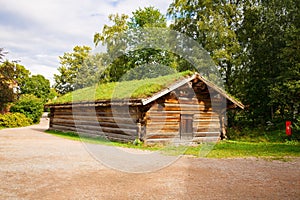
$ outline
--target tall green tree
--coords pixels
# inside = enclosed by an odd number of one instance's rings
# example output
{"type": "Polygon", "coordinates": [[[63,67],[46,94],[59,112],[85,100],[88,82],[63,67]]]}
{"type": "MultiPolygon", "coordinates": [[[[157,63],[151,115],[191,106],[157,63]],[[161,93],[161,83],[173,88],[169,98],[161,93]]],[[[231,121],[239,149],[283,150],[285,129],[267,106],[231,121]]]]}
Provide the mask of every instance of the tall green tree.
{"type": "Polygon", "coordinates": [[[23,80],[27,79],[30,73],[29,71],[25,69],[25,67],[19,64],[6,60],[1,64],[0,65],[0,109],[2,113],[8,104],[13,102],[17,99],[17,95],[23,83],[23,80]]]}
{"type": "Polygon", "coordinates": [[[154,8],[155,7],[145,7],[144,9],[140,8],[135,11],[132,13],[133,15],[127,23],[128,27],[131,28],[145,28],[150,27],[165,28],[167,27],[166,18],[159,10],[154,8]]]}
{"type": "Polygon", "coordinates": [[[99,82],[107,82],[107,78],[105,72],[106,67],[105,61],[106,63],[106,54],[102,53],[97,53],[93,55],[89,55],[85,60],[82,66],[81,66],[75,79],[75,85],[74,83],[75,88],[82,88],[86,87],[91,86],[99,82]]]}
{"type": "Polygon", "coordinates": [[[225,1],[207,0],[206,1],[200,0],[175,0],[170,4],[167,15],[173,19],[173,22],[170,27],[175,30],[183,33],[197,41],[206,50],[207,50],[214,61],[216,66],[218,66],[221,75],[225,81],[225,86],[228,91],[232,93],[236,93],[234,84],[233,84],[236,78],[236,73],[235,73],[240,66],[241,62],[240,58],[242,49],[237,36],[237,32],[242,20],[242,1],[236,0],[225,1]]]}
{"type": "Polygon", "coordinates": [[[58,69],[58,70],[60,74],[55,74],[54,77],[55,83],[54,87],[60,94],[64,94],[66,93],[74,90],[80,88],[76,83],[76,79],[79,71],[88,57],[91,50],[91,48],[87,46],[76,46],[73,48],[73,52],[69,53],[64,53],[64,55],[59,57],[61,66],[58,69]]]}
{"type": "Polygon", "coordinates": [[[244,102],[249,105],[249,115],[253,122],[260,124],[264,124],[267,120],[271,120],[277,117],[282,119],[293,118],[299,111],[300,100],[299,99],[300,80],[299,49],[299,35],[300,31],[299,20],[299,8],[300,4],[299,0],[289,0],[279,1],[275,0],[265,1],[254,0],[246,2],[243,10],[244,16],[244,20],[239,34],[243,47],[247,56],[244,63],[245,69],[245,80],[244,89],[245,95],[244,102]]]}
{"type": "MultiPolygon", "coordinates": [[[[152,48],[149,44],[149,47],[140,47],[141,40],[142,42],[150,44],[153,38],[143,35],[143,28],[167,28],[166,17],[153,7],[147,7],[142,9],[140,8],[132,13],[134,15],[130,18],[126,15],[110,15],[109,19],[112,21],[113,25],[109,26],[105,25],[101,33],[96,33],[94,36],[94,41],[96,46],[100,43],[107,46],[108,57],[111,59],[110,64],[106,72],[109,78],[109,81],[119,81],[120,79],[143,78],[156,76],[165,72],[175,72],[177,65],[176,61],[177,57],[173,54],[163,50],[152,48]],[[169,66],[175,70],[163,70],[159,74],[157,71],[162,68],[158,66],[169,66]],[[135,67],[139,68],[133,72],[135,67]],[[126,75],[130,71],[131,75],[126,75]],[[136,74],[133,77],[132,74],[136,74]]],[[[157,35],[155,35],[156,39],[157,35]]]]}
{"type": "Polygon", "coordinates": [[[16,95],[14,92],[14,88],[16,83],[14,77],[15,71],[14,67],[15,68],[14,64],[9,62],[10,61],[6,61],[0,65],[0,108],[2,113],[6,107],[7,104],[14,101],[16,99],[16,95]]]}

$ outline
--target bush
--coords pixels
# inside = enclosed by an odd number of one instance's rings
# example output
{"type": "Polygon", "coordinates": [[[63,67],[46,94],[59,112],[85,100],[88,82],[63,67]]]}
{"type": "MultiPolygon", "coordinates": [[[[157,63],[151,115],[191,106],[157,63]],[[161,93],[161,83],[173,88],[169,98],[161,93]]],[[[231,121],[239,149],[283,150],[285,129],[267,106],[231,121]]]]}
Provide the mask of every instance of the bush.
{"type": "Polygon", "coordinates": [[[37,123],[39,122],[42,115],[44,106],[43,104],[43,100],[38,98],[35,96],[31,94],[24,94],[26,95],[22,95],[18,101],[10,108],[11,112],[18,113],[22,113],[28,118],[32,119],[33,123],[37,123]]]}
{"type": "Polygon", "coordinates": [[[18,113],[9,113],[5,114],[0,114],[0,127],[12,128],[15,127],[28,126],[32,124],[34,122],[29,118],[27,118],[24,114],[18,113]]]}

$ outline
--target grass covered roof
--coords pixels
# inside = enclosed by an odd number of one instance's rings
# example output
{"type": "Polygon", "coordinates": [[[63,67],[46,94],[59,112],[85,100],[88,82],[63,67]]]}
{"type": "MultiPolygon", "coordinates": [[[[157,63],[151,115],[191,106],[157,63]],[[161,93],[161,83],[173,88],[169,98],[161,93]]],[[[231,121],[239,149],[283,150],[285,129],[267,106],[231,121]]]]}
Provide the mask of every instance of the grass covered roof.
{"type": "Polygon", "coordinates": [[[97,84],[94,86],[81,89],[68,93],[48,103],[48,105],[55,104],[65,104],[75,102],[82,102],[102,100],[108,100],[115,99],[113,100],[130,99],[140,99],[150,97],[156,93],[166,88],[170,85],[176,81],[182,80],[188,76],[192,75],[193,73],[189,71],[178,73],[165,76],[161,76],[156,78],[152,78],[140,80],[136,80],[117,82],[112,82],[101,84],[97,84]]]}

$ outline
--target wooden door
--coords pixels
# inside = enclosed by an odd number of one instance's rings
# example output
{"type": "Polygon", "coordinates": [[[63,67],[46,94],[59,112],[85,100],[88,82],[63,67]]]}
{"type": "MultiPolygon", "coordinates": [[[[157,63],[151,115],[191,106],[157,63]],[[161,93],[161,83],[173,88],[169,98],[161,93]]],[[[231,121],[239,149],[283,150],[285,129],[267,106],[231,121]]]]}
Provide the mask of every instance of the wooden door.
{"type": "Polygon", "coordinates": [[[180,139],[192,139],[193,137],[193,115],[189,114],[182,114],[180,120],[180,139]]]}

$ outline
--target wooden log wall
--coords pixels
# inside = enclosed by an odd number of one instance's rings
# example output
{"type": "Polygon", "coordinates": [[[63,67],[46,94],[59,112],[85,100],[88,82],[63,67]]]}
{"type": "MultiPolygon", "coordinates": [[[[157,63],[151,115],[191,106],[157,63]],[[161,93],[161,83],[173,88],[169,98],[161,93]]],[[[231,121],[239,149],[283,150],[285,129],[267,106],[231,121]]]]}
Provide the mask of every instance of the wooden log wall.
{"type": "Polygon", "coordinates": [[[105,104],[105,106],[101,105],[95,106],[87,104],[79,104],[75,106],[69,105],[59,105],[50,107],[51,112],[50,121],[50,129],[64,131],[74,131],[95,136],[102,136],[108,138],[109,140],[126,142],[135,140],[137,138],[143,139],[146,143],[169,142],[173,140],[188,140],[199,143],[207,141],[215,141],[220,139],[222,119],[222,111],[224,108],[223,101],[217,93],[210,93],[209,88],[204,83],[199,80],[193,80],[151,103],[144,106],[140,105],[127,105],[123,104],[112,106],[105,104]]]}
{"type": "Polygon", "coordinates": [[[189,139],[193,142],[201,143],[202,142],[219,140],[221,131],[220,122],[220,116],[218,111],[212,109],[212,102],[217,109],[220,99],[216,98],[210,98],[207,87],[202,86],[201,91],[197,91],[197,88],[193,87],[189,84],[188,84],[176,90],[175,93],[167,95],[158,99],[146,114],[146,136],[145,140],[149,143],[164,142],[179,141],[183,139],[189,139]],[[190,116],[192,120],[192,133],[191,137],[182,138],[182,115],[186,116],[190,116]]]}
{"type": "Polygon", "coordinates": [[[137,122],[139,117],[139,113],[137,107],[118,106],[114,106],[113,109],[109,106],[103,106],[95,107],[79,106],[75,107],[69,106],[57,106],[51,108],[50,125],[50,130],[71,131],[81,133],[85,135],[94,136],[101,136],[106,138],[112,141],[117,141],[126,142],[135,140],[138,136],[137,130],[138,130],[137,122]]]}

